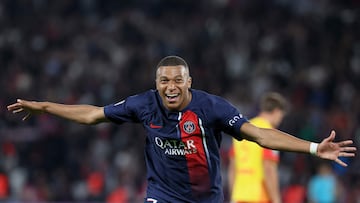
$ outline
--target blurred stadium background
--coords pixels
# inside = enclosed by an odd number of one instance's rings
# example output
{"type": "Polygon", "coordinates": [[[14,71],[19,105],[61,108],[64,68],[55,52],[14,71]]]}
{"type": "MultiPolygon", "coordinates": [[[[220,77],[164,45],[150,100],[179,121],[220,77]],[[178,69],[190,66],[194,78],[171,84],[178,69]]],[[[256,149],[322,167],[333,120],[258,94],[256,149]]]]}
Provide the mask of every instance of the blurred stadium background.
{"type": "MultiPolygon", "coordinates": [[[[292,107],[281,127],[285,131],[306,139],[319,141],[329,134],[331,129],[337,130],[337,139],[353,139],[359,148],[360,139],[360,0],[331,1],[327,0],[183,0],[121,0],[76,0],[51,1],[47,0],[1,0],[0,5],[0,107],[0,199],[9,202],[86,202],[142,202],[146,183],[143,149],[144,134],[140,125],[126,124],[120,127],[110,124],[87,126],[76,124],[48,115],[33,117],[27,122],[21,122],[20,116],[7,112],[6,107],[18,98],[53,101],[71,104],[83,103],[103,105],[119,101],[126,96],[154,87],[154,67],[163,56],[174,54],[184,57],[190,65],[194,88],[201,89],[229,98],[244,114],[250,117],[256,113],[256,101],[263,92],[270,90],[280,92],[290,100],[292,107]]],[[[316,168],[322,161],[308,155],[282,152],[280,169],[282,193],[289,203],[295,203],[296,196],[303,196],[306,200],[309,181],[317,174],[316,168]]],[[[346,160],[350,166],[344,169],[333,163],[328,162],[337,181],[338,203],[360,202],[360,161],[358,157],[346,160]]],[[[229,136],[224,136],[222,148],[223,156],[223,182],[226,191],[227,152],[230,141],[229,136]]]]}

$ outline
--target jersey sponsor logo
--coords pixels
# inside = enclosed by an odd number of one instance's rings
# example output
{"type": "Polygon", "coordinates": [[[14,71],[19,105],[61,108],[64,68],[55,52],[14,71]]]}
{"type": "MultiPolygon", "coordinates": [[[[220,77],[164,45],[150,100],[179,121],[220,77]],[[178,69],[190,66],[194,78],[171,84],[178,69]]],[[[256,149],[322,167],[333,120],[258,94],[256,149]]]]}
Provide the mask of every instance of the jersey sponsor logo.
{"type": "Polygon", "coordinates": [[[190,139],[189,139],[184,142],[182,140],[170,139],[162,139],[158,137],[155,137],[155,142],[157,146],[163,150],[164,150],[164,154],[168,155],[179,156],[184,156],[184,155],[197,153],[197,149],[194,143],[194,140],[190,139]]]}
{"type": "Polygon", "coordinates": [[[183,126],[183,130],[187,133],[189,134],[193,133],[196,129],[196,128],[195,124],[191,121],[186,121],[183,126]]]}
{"type": "Polygon", "coordinates": [[[155,125],[152,123],[150,123],[150,128],[157,129],[158,129],[163,127],[159,125],[155,125]]]}
{"type": "Polygon", "coordinates": [[[231,126],[232,126],[239,120],[243,118],[243,116],[244,115],[240,114],[233,117],[233,118],[229,120],[228,124],[231,126]]]}

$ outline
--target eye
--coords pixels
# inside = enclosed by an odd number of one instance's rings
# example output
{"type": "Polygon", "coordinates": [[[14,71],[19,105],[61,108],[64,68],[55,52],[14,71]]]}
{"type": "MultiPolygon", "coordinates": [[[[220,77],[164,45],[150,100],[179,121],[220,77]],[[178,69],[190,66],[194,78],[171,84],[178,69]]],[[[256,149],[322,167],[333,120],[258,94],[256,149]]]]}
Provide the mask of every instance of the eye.
{"type": "Polygon", "coordinates": [[[160,83],[163,84],[165,84],[170,80],[166,79],[160,79],[160,83]]]}
{"type": "Polygon", "coordinates": [[[183,81],[183,79],[181,78],[179,78],[174,81],[177,83],[182,83],[183,81]]]}

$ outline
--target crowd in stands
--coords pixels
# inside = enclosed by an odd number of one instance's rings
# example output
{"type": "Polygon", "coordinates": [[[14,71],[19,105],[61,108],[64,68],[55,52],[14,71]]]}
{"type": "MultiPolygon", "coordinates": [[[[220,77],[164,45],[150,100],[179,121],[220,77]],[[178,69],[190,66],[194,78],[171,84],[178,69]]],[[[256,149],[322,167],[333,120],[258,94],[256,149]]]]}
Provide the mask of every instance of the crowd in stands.
{"type": "MultiPolygon", "coordinates": [[[[155,67],[160,59],[168,55],[179,55],[188,61],[193,79],[193,88],[200,89],[225,97],[238,107],[241,112],[249,117],[255,115],[258,98],[266,91],[278,91],[290,100],[291,108],[280,129],[305,139],[319,142],[330,134],[333,128],[337,133],[337,139],[354,139],[354,145],[360,148],[360,0],[329,1],[325,0],[165,0],[76,0],[49,1],[45,0],[2,0],[0,5],[0,200],[42,202],[52,201],[72,202],[83,201],[136,203],[143,201],[146,182],[143,148],[145,135],[141,125],[127,124],[120,126],[112,124],[89,126],[77,124],[46,114],[31,117],[28,121],[22,122],[20,116],[7,111],[6,106],[15,102],[17,98],[73,104],[85,103],[101,106],[117,102],[130,95],[155,87],[155,67]]],[[[324,163],[314,156],[281,151],[280,180],[284,203],[304,202],[313,197],[309,185],[318,174],[318,167],[324,163]]],[[[349,165],[346,169],[332,162],[326,162],[330,167],[330,174],[336,179],[336,203],[360,202],[360,157],[345,159],[349,165]]],[[[226,192],[227,152],[231,137],[224,135],[222,146],[223,183],[226,192]]]]}

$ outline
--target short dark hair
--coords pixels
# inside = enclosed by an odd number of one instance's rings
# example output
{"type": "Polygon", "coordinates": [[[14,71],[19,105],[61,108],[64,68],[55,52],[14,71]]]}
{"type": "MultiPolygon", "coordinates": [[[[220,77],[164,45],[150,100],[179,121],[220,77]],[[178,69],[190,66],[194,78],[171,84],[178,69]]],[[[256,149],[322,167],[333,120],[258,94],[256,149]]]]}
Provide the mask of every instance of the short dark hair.
{"type": "Polygon", "coordinates": [[[162,66],[177,66],[182,65],[186,68],[188,69],[188,65],[184,59],[178,56],[167,56],[160,60],[160,61],[157,66],[157,69],[162,66]]]}
{"type": "Polygon", "coordinates": [[[274,92],[268,92],[261,97],[260,104],[260,109],[261,111],[270,112],[276,109],[279,109],[285,112],[287,112],[289,107],[289,105],[287,101],[281,94],[274,92]]]}

